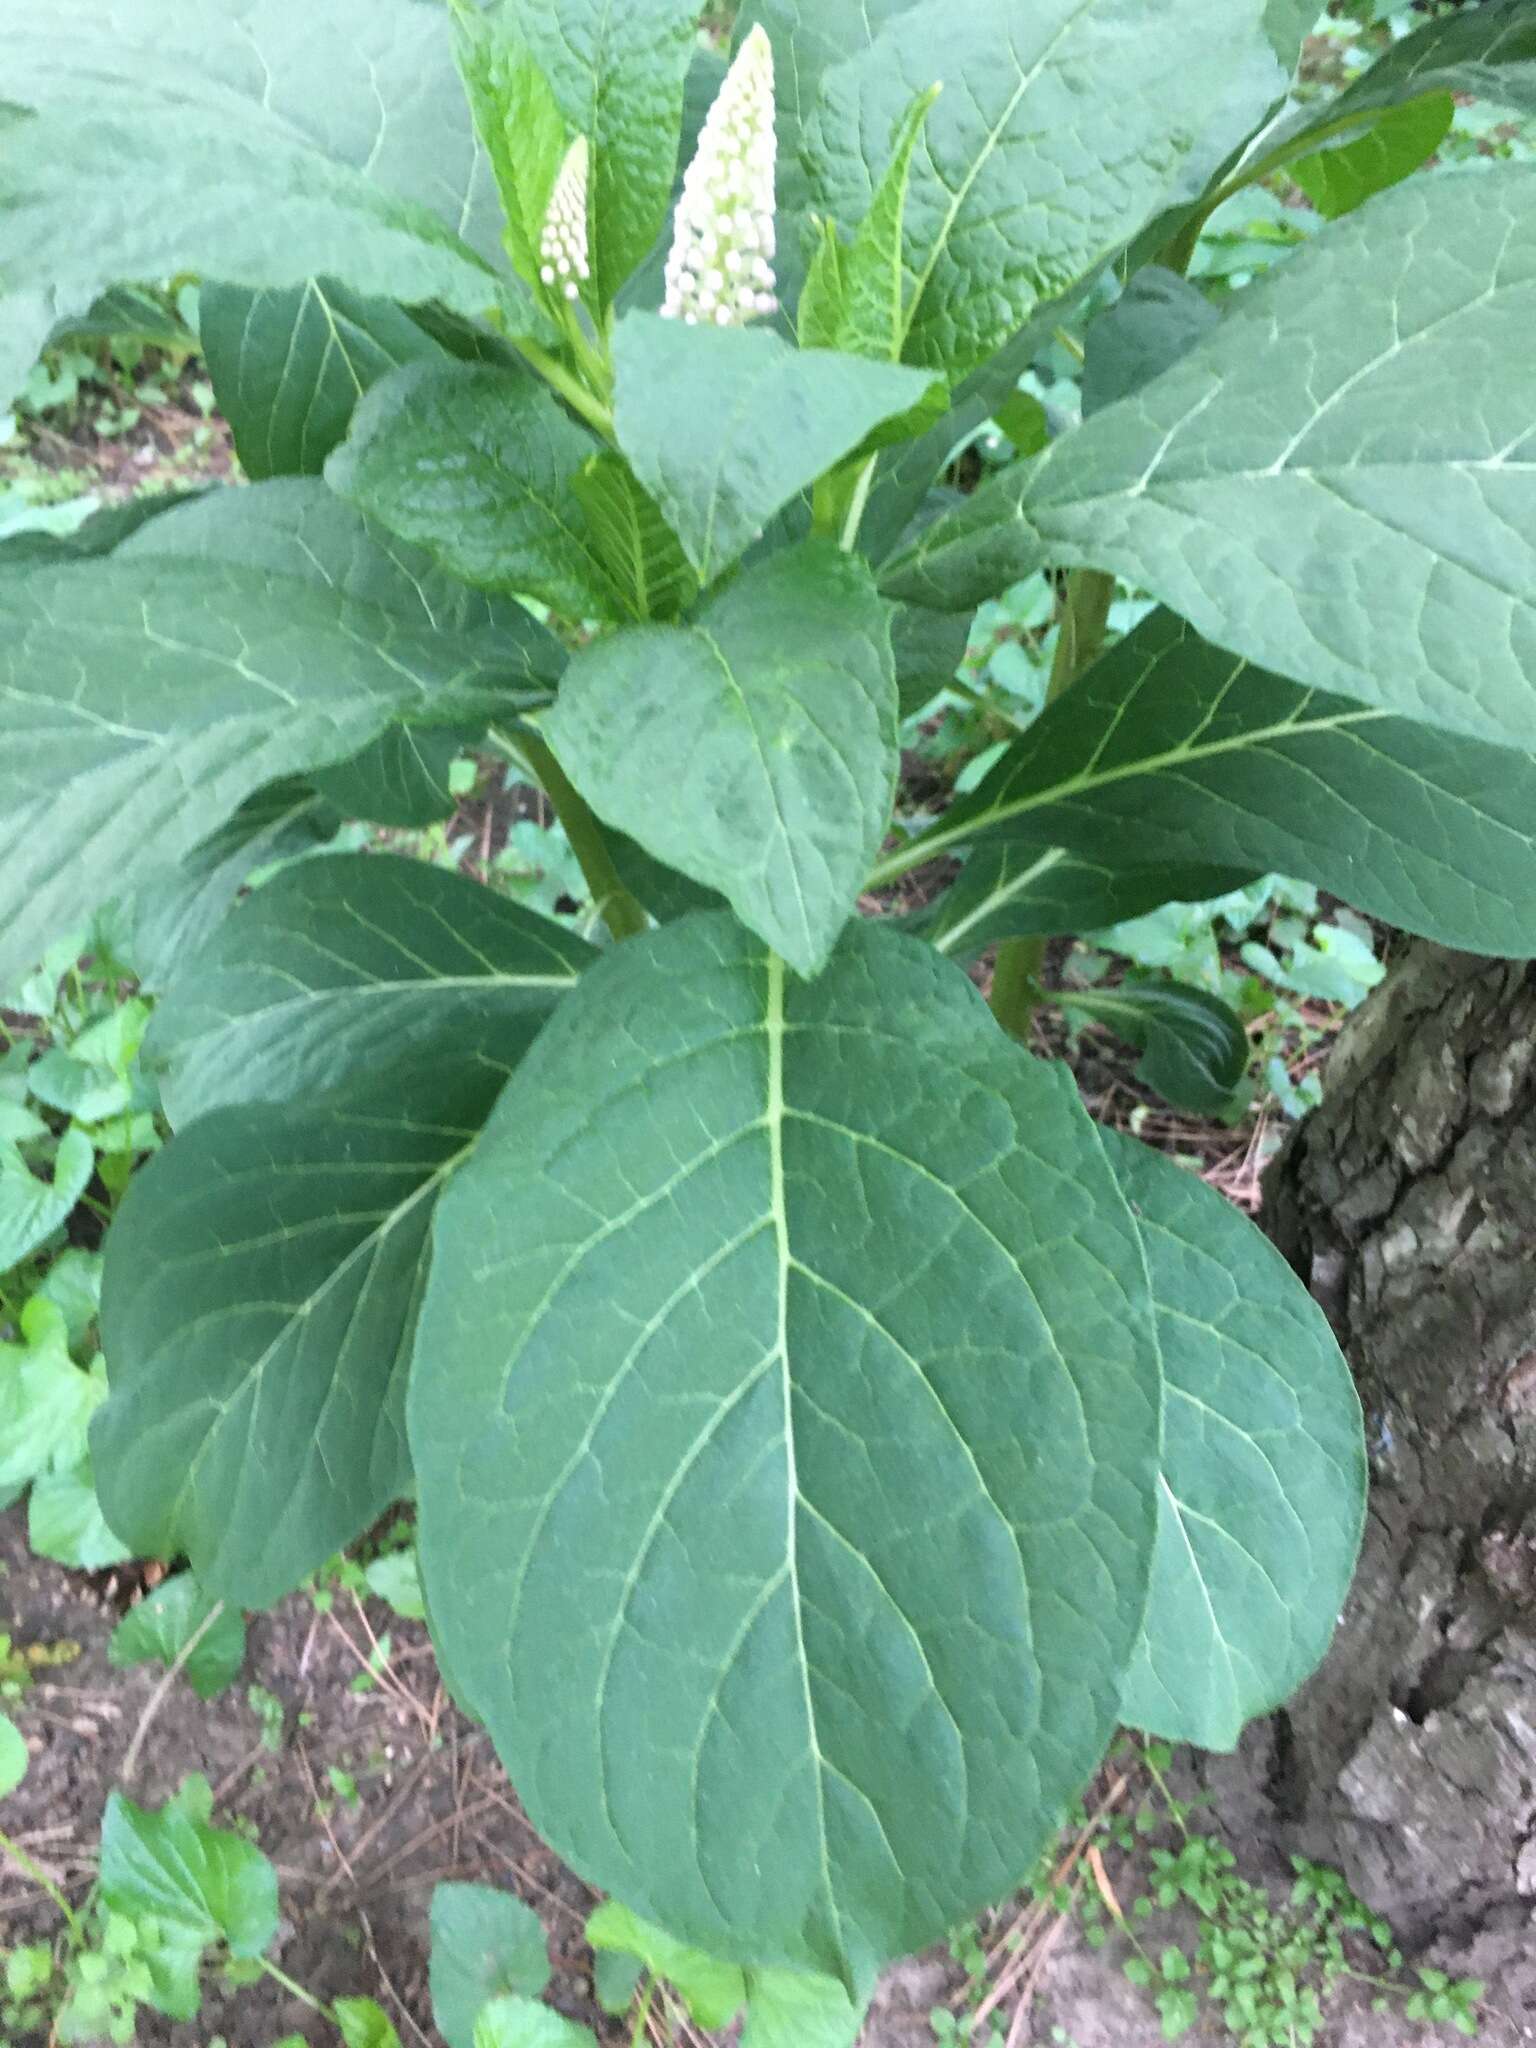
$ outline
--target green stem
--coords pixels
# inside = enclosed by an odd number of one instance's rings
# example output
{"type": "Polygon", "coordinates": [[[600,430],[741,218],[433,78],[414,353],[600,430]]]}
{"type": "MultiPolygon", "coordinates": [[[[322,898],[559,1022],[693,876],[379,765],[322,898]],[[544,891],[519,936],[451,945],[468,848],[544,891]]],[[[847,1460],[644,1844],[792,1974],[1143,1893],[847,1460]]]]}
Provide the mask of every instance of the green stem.
{"type": "Polygon", "coordinates": [[[257,1958],[260,1968],[287,1992],[315,2012],[336,2024],[330,2007],[312,1994],[267,1957],[257,1958]]]}
{"type": "Polygon", "coordinates": [[[635,2023],[631,2037],[630,2048],[639,2048],[639,2044],[645,2039],[647,2024],[656,1988],[656,1980],[649,1976],[637,2011],[635,2023]]]}
{"type": "Polygon", "coordinates": [[[879,457],[873,453],[867,460],[859,474],[850,498],[840,537],[840,545],[843,552],[852,553],[857,544],[860,527],[869,502],[879,457]]]}
{"type": "Polygon", "coordinates": [[[542,738],[524,728],[513,741],[493,733],[492,738],[516,759],[520,757],[550,799],[592,895],[595,907],[616,941],[635,936],[650,928],[646,913],[621,882],[600,825],[542,738]]]}
{"type": "Polygon", "coordinates": [[[610,410],[598,401],[565,366],[537,344],[524,338],[513,338],[513,344],[527,361],[571,407],[611,444],[615,443],[614,423],[610,410]]]}
{"type": "MultiPolygon", "coordinates": [[[[1069,575],[1053,665],[1046,692],[1046,705],[1055,702],[1097,658],[1103,646],[1115,590],[1115,577],[1099,570],[1076,570],[1069,575]]],[[[1027,1042],[1032,1016],[1041,999],[1046,942],[1041,936],[1006,941],[998,948],[989,1003],[998,1022],[1015,1038],[1027,1042]]]]}
{"type": "Polygon", "coordinates": [[[0,1828],[0,1852],[7,1856],[24,1874],[44,1892],[61,1914],[76,1946],[83,1944],[84,1932],[81,1922],[62,1890],[9,1834],[0,1828]]]}

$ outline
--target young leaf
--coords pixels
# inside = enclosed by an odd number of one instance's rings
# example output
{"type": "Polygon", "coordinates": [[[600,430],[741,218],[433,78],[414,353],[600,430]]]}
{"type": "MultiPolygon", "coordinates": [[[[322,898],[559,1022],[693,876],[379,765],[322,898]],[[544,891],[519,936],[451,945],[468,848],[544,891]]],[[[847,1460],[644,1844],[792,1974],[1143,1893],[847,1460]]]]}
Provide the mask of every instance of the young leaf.
{"type": "Polygon", "coordinates": [[[84,311],[112,283],[196,273],[255,288],[296,286],[326,276],[360,293],[412,304],[434,299],[473,317],[508,299],[512,282],[490,268],[498,237],[495,201],[481,167],[441,13],[408,0],[338,0],[322,9],[268,5],[250,20],[225,7],[187,9],[173,0],[125,0],[83,61],[78,12],[69,0],[38,0],[6,37],[6,113],[0,125],[0,337],[0,388],[14,392],[60,315],[84,311]]]}
{"type": "Polygon", "coordinates": [[[101,1897],[108,1910],[136,1921],[152,1916],[161,1931],[161,1980],[150,2003],[171,2018],[186,2020],[195,2016],[200,2000],[196,1966],[204,1950],[222,1942],[236,1959],[261,1956],[278,1930],[277,1878],[267,1857],[243,1836],[209,1826],[195,1779],[186,1781],[180,1793],[157,1812],[140,1808],[117,1791],[109,1797],[102,1827],[100,1877],[101,1897]]]}
{"type": "Polygon", "coordinates": [[[547,2005],[523,1998],[508,1997],[492,2000],[478,2015],[473,2032],[472,2048],[598,2048],[592,2031],[562,2017],[547,2005]]]}
{"type": "MultiPolygon", "coordinates": [[[[1063,845],[1113,873],[1213,863],[1250,875],[1275,871],[1313,882],[1383,919],[1443,943],[1523,957],[1536,948],[1536,762],[1527,754],[1447,735],[1417,722],[1286,682],[1213,647],[1171,614],[1159,611],[1101,660],[1002,757],[977,791],[960,799],[920,844],[935,855],[984,837],[1019,849],[1011,872],[1063,845]]],[[[960,882],[969,907],[938,906],[947,929],[981,906],[970,862],[960,882]]],[[[1210,893],[1169,886],[1162,900],[1210,893]]],[[[1062,929],[1093,929],[1107,921],[1094,915],[1062,929]]]]}
{"type": "Polygon", "coordinates": [[[1165,1431],[1156,1559],[1142,1642],[1124,1686],[1126,1720],[1158,1736],[1220,1750],[1234,1749],[1244,1723],[1289,1699],[1327,1650],[1354,1568],[1364,1519],[1366,1467],[1358,1398],[1347,1366],[1321,1311],[1281,1257],[1240,1213],[1189,1173],[1134,1140],[1105,1132],[1109,1158],[1133,1206],[1147,1251],[1165,1373],[1165,1431]]]}
{"type": "Polygon", "coordinates": [[[330,486],[404,541],[425,547],[451,573],[477,588],[531,596],[576,619],[615,616],[615,595],[601,563],[590,550],[571,480],[596,449],[592,436],[565,413],[547,389],[528,373],[440,360],[410,365],[377,385],[358,405],[348,439],[325,465],[330,486]]]}
{"type": "Polygon", "coordinates": [[[898,934],[856,921],[821,978],[801,984],[725,915],[705,913],[628,942],[601,961],[535,1044],[443,1207],[410,1394],[423,1572],[434,1621],[542,1834],[601,1884],[692,1945],[865,1978],[882,1959],[920,1947],[1026,1873],[1106,1740],[1118,1708],[1118,1673],[1139,1629],[1154,1519],[1160,1388],[1140,1243],[1070,1079],[1007,1041],[964,975],[898,934]]]}
{"type": "Polygon", "coordinates": [[[1148,984],[1127,984],[1109,988],[1063,992],[1062,1001],[1069,1014],[1098,1020],[1143,1053],[1136,1077],[1172,1105],[1204,1116],[1219,1116],[1229,1110],[1248,1065],[1249,1044],[1241,1021],[1225,1002],[1202,990],[1166,980],[1148,984]]]}
{"type": "Polygon", "coordinates": [[[442,1882],[434,1888],[431,1904],[430,1987],[434,2022],[450,2048],[474,2048],[475,2019],[490,2000],[510,1994],[536,2000],[547,1986],[551,1973],[545,1937],[538,1916],[512,1894],[480,1885],[442,1882]]]}
{"type": "Polygon", "coordinates": [[[492,163],[504,211],[504,243],[515,267],[527,285],[537,286],[540,264],[540,241],[550,198],[568,145],[566,124],[547,79],[521,38],[506,8],[483,10],[474,5],[455,4],[459,63],[480,136],[492,163]]]}
{"type": "Polygon", "coordinates": [[[0,1713],[0,1798],[7,1797],[16,1790],[26,1776],[30,1761],[27,1745],[20,1731],[7,1715],[0,1713]]]}
{"type": "Polygon", "coordinates": [[[401,1619],[426,1620],[426,1613],[421,1591],[415,1550],[411,1549],[393,1551],[371,1561],[365,1569],[364,1575],[370,1592],[387,1603],[401,1619]]]}
{"type": "Polygon", "coordinates": [[[1289,169],[1324,219],[1338,219],[1418,169],[1441,146],[1453,124],[1457,104],[1449,91],[1439,91],[1387,109],[1365,132],[1302,156],[1289,169]]]}
{"type": "MultiPolygon", "coordinates": [[[[9,1271],[42,1246],[65,1224],[91,1180],[95,1163],[94,1147],[84,1132],[73,1126],[61,1137],[47,1179],[35,1173],[12,1142],[0,1140],[0,1272],[9,1271]]],[[[6,965],[21,965],[11,954],[6,965]]]]}
{"type": "MultiPolygon", "coordinates": [[[[115,1629],[108,1643],[108,1661],[116,1668],[128,1668],[150,1660],[171,1667],[207,1619],[215,1603],[189,1571],[174,1575],[131,1609],[115,1629]]],[[[239,1609],[227,1608],[212,1623],[182,1667],[189,1685],[202,1700],[213,1699],[235,1681],[245,1660],[246,1627],[239,1609]]]]}
{"type": "Polygon", "coordinates": [[[658,506],[640,484],[622,457],[605,451],[590,458],[571,479],[571,489],[584,514],[589,542],[629,611],[640,621],[667,621],[687,609],[698,593],[698,580],[658,506]]]}
{"type": "Polygon", "coordinates": [[[727,897],[742,918],[803,974],[819,970],[849,915],[888,825],[898,764],[897,703],[887,612],[864,565],[829,542],[814,541],[769,557],[728,586],[687,628],[639,628],[597,643],[574,658],[547,728],[566,771],[596,811],[659,859],[727,897]]]}
{"type": "Polygon", "coordinates": [[[399,2036],[392,2022],[376,2001],[361,1997],[343,1997],[334,2001],[333,2012],[345,2048],[400,2048],[399,2036]]]}
{"type": "Polygon", "coordinates": [[[1451,732],[1528,751],[1536,725],[1536,358],[1510,341],[1536,321],[1536,165],[1496,164],[1485,176],[1410,180],[1328,231],[1242,295],[1214,335],[1136,396],[1101,412],[1032,463],[1005,471],[938,523],[886,573],[892,593],[928,604],[970,605],[1047,560],[1108,568],[1161,596],[1210,639],[1280,673],[1451,732]]]}
{"type": "Polygon", "coordinates": [[[111,556],[78,564],[0,569],[0,829],[9,850],[0,882],[0,981],[27,968],[57,934],[105,900],[163,874],[223,823],[255,790],[296,769],[346,760],[401,713],[443,724],[540,700],[561,659],[555,642],[516,604],[499,604],[464,590],[413,551],[376,537],[317,481],[291,479],[192,500],[142,526],[111,556]]]}
{"type": "Polygon", "coordinates": [[[219,1107],[263,1101],[301,1105],[317,1094],[364,1083],[393,1061],[430,1058],[450,1051],[493,1067],[513,1064],[596,955],[595,949],[560,925],[514,906],[464,877],[402,858],[356,855],[297,865],[248,898],[160,1004],[145,1041],[144,1057],[160,1073],[167,1114],[178,1127],[219,1107]]]}
{"type": "Polygon", "coordinates": [[[893,364],[864,362],[824,351],[801,352],[767,328],[708,328],[636,313],[622,320],[614,336],[615,426],[620,446],[707,584],[740,556],[779,510],[860,444],[880,424],[920,403],[933,381],[926,374],[893,364]]]}
{"type": "Polygon", "coordinates": [[[728,2026],[741,2009],[746,1997],[746,1984],[739,1965],[722,1961],[673,1937],[643,1919],[614,1899],[602,1903],[589,1917],[586,1929],[587,1940],[596,1951],[615,1951],[638,1957],[645,1967],[677,1991],[695,2024],[708,2032],[728,2026]]]}
{"type": "Polygon", "coordinates": [[[671,200],[682,117],[684,82],[697,41],[698,0],[627,0],[618,8],[608,0],[504,0],[504,21],[519,34],[546,77],[571,133],[587,137],[592,153],[593,271],[599,306],[606,308],[658,238],[671,200]]]}
{"type": "Polygon", "coordinates": [[[863,2006],[851,2000],[843,1985],[833,1978],[773,1969],[747,1972],[747,2008],[741,2048],[854,2048],[864,2018],[863,2006]]]}
{"type": "Polygon", "coordinates": [[[1175,193],[1179,174],[1243,50],[1262,47],[1261,0],[1180,0],[1131,14],[1116,0],[1042,0],[1022,15],[1013,0],[974,0],[958,13],[948,0],[918,0],[889,19],[867,49],[825,72],[806,138],[814,202],[848,230],[877,202],[866,137],[893,134],[918,93],[943,80],[945,89],[928,116],[906,200],[903,262],[909,358],[952,376],[972,369],[1001,348],[1033,310],[1102,263],[1175,193]]]}
{"type": "Polygon", "coordinates": [[[440,344],[394,301],[364,296],[329,280],[311,279],[291,289],[258,291],[205,282],[199,300],[199,336],[220,411],[229,422],[244,472],[253,480],[291,474],[320,474],[329,453],[343,440],[360,396],[394,369],[412,361],[442,357],[440,344]]]}

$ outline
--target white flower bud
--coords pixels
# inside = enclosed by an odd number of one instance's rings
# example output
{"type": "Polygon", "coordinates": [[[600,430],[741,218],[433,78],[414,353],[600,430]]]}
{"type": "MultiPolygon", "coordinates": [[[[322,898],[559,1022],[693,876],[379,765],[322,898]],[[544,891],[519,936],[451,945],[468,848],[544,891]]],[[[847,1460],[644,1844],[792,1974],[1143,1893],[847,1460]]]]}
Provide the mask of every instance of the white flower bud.
{"type": "Polygon", "coordinates": [[[541,277],[546,285],[560,285],[567,301],[579,298],[577,279],[585,282],[590,276],[588,237],[589,146],[585,137],[577,137],[567,152],[551,194],[540,239],[541,277]]]}
{"type": "Polygon", "coordinates": [[[677,209],[663,314],[695,325],[701,317],[722,326],[740,324],[776,308],[771,257],[774,248],[775,170],[776,161],[773,53],[767,33],[757,24],[746,36],[704,124],[695,157],[685,173],[677,209]],[[753,280],[752,290],[729,288],[738,276],[753,280]]]}

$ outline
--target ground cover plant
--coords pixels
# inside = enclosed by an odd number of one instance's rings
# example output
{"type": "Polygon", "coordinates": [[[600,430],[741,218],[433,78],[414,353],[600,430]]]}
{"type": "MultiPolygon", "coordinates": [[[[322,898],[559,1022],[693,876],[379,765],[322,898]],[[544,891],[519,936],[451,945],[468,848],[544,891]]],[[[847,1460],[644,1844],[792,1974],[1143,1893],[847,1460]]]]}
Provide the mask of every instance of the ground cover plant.
{"type": "MultiPolygon", "coordinates": [[[[728,53],[701,49],[694,5],[505,0],[500,6],[125,3],[83,58],[78,5],[50,0],[15,34],[0,140],[0,381],[13,382],[114,284],[198,275],[208,373],[252,484],[0,541],[0,982],[111,897],[161,998],[137,1054],[175,1135],[131,1183],[107,1234],[102,1319],[110,1392],[90,1424],[94,1488],[122,1545],[191,1564],[201,1599],[264,1606],[414,1492],[424,1599],[445,1674],[490,1732],[536,1825],[654,1941],[718,1962],[755,2042],[851,2039],[874,1973],[1026,1878],[1122,1721],[1162,1738],[1228,1747],[1322,1656],[1347,1584],[1363,1515],[1364,1449],[1349,1373],[1307,1292],[1246,1221],[1165,1158],[1091,1124],[1064,1072],[1024,1049],[1046,941],[1286,874],[1404,929],[1492,953],[1531,951],[1534,172],[1514,162],[1418,181],[1458,93],[1530,103],[1536,56],[1528,13],[1502,0],[1428,20],[1321,112],[1285,104],[1309,10],[1281,0],[1112,0],[746,8],[728,53]],[[436,867],[359,853],[301,863],[231,910],[249,868],[350,815],[405,829],[446,815],[453,764],[484,739],[547,794],[601,923],[588,935],[436,867]],[[971,610],[1043,569],[1058,617],[1046,708],[921,832],[892,831],[900,718],[953,673],[971,610]],[[1289,168],[1327,221],[1263,278],[1192,284],[1202,226],[1257,180],[1289,168]],[[1063,322],[1084,333],[1082,419],[1012,405],[1020,369],[1063,322]],[[994,415],[1017,453],[961,494],[953,458],[994,415]],[[1117,576],[1155,604],[1106,650],[1117,576]],[[913,873],[935,884],[908,916],[888,893],[913,873]],[[989,1012],[965,967],[996,947],[989,1012]]],[[[1136,1030],[1226,1072],[1236,1019],[1150,986],[1136,1030]]]]}

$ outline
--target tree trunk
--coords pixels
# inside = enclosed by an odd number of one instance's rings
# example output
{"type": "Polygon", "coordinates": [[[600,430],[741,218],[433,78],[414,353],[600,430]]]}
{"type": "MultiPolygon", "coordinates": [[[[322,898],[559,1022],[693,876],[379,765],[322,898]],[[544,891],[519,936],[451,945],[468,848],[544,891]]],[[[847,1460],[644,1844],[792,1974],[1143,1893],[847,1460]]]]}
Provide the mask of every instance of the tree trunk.
{"type": "Polygon", "coordinates": [[[1414,946],[1348,1028],[1331,1062],[1326,1103],[1300,1127],[1269,1172],[1266,1225],[1330,1316],[1357,1375],[1371,1449],[1373,1490],[1362,1564],[1330,1660],[1298,1700],[1268,1727],[1267,1790],[1287,1846],[1339,1866],[1409,1944],[1489,1981],[1494,2006],[1522,2039],[1536,2040],[1536,965],[1492,961],[1414,946]]]}

